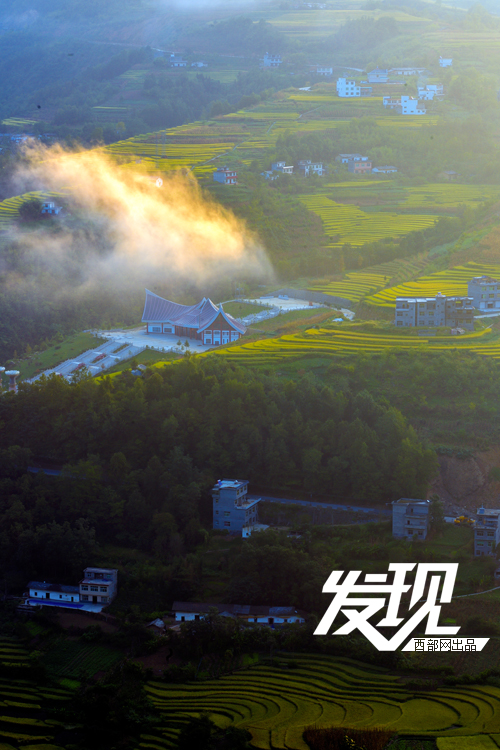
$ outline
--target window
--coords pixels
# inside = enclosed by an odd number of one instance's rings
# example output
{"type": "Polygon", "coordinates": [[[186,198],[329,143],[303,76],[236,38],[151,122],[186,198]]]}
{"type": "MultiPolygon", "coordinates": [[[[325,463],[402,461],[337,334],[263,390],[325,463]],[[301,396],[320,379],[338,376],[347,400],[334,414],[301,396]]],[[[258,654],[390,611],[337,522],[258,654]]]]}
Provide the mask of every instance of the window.
{"type": "Polygon", "coordinates": [[[219,513],[218,509],[217,511],[216,509],[215,514],[218,515],[219,513]]]}
{"type": "Polygon", "coordinates": [[[82,595],[82,601],[88,601],[88,595],[82,595]]]}
{"type": "Polygon", "coordinates": [[[230,511],[224,511],[224,515],[225,517],[229,517],[230,515],[230,511]]]}
{"type": "Polygon", "coordinates": [[[99,592],[102,592],[107,593],[107,587],[105,586],[101,586],[99,590],[101,591],[99,592]]]}
{"type": "Polygon", "coordinates": [[[88,591],[88,585],[82,585],[81,588],[82,591],[88,591]]]}
{"type": "Polygon", "coordinates": [[[90,591],[94,591],[96,592],[98,591],[98,587],[96,586],[92,586],[92,584],[90,587],[90,591]]]}
{"type": "Polygon", "coordinates": [[[225,521],[224,524],[225,527],[230,527],[230,523],[229,521],[225,521]]]}
{"type": "Polygon", "coordinates": [[[159,326],[153,326],[152,328],[152,332],[161,332],[161,327],[159,326]]]}
{"type": "Polygon", "coordinates": [[[101,602],[103,603],[107,603],[108,601],[108,597],[102,596],[101,597],[101,602]]]}

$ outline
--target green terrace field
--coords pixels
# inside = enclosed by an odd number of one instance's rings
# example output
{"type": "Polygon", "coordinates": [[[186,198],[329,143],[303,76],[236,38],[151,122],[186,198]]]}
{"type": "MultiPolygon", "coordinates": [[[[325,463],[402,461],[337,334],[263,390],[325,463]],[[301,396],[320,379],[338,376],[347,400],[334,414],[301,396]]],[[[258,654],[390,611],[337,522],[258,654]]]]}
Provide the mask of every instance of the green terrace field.
{"type": "MultiPolygon", "coordinates": [[[[291,38],[301,41],[311,41],[315,39],[322,41],[326,37],[336,32],[347,21],[367,17],[375,20],[389,14],[378,10],[367,10],[350,3],[351,7],[340,9],[313,9],[275,10],[267,11],[263,10],[247,12],[246,15],[257,20],[263,18],[291,38]]],[[[428,28],[433,28],[432,22],[406,12],[391,9],[390,16],[395,19],[400,26],[409,30],[416,34],[428,28]]]]}
{"type": "Polygon", "coordinates": [[[318,282],[310,284],[308,288],[313,291],[317,291],[334,296],[338,296],[357,303],[367,295],[373,294],[379,289],[396,280],[404,280],[409,279],[419,274],[428,262],[426,253],[409,259],[402,259],[388,262],[362,270],[347,273],[342,281],[330,282],[318,282]]]}
{"type": "Polygon", "coordinates": [[[59,707],[72,696],[69,692],[61,688],[38,684],[28,679],[6,676],[5,667],[22,667],[28,664],[28,652],[14,640],[0,636],[0,750],[13,750],[19,746],[30,750],[60,750],[54,743],[54,739],[62,727],[58,720],[47,718],[48,712],[59,707]]]}
{"type": "Polygon", "coordinates": [[[356,246],[361,246],[366,243],[395,236],[402,236],[410,232],[421,230],[433,225],[436,220],[436,215],[402,214],[385,212],[376,213],[372,212],[368,213],[353,205],[336,203],[325,195],[303,195],[299,197],[306,207],[321,217],[326,233],[334,236],[335,240],[326,246],[331,247],[338,247],[346,243],[356,246]]]}
{"type": "Polygon", "coordinates": [[[322,193],[326,192],[334,200],[346,200],[355,201],[362,205],[382,205],[399,209],[412,210],[423,210],[430,211],[434,214],[438,212],[445,213],[455,210],[461,205],[465,205],[473,207],[480,203],[490,202],[500,200],[500,187],[495,185],[472,185],[448,183],[430,184],[414,187],[397,185],[392,179],[368,179],[359,178],[355,181],[348,181],[337,183],[325,183],[322,187],[322,193]]]}
{"type": "Polygon", "coordinates": [[[329,327],[312,328],[300,333],[296,333],[234,345],[227,348],[200,356],[221,356],[229,361],[250,366],[265,367],[290,362],[334,355],[340,356],[368,353],[381,353],[388,350],[414,350],[440,352],[454,350],[474,353],[500,360],[500,333],[487,328],[459,336],[453,336],[449,334],[425,335],[425,331],[418,332],[413,328],[411,333],[404,330],[395,330],[387,324],[385,329],[374,326],[345,322],[334,324],[329,327]]]}
{"type": "Polygon", "coordinates": [[[13,197],[0,202],[0,230],[6,230],[12,225],[13,221],[17,220],[19,216],[19,208],[24,202],[33,198],[37,198],[41,200],[45,200],[49,198],[57,198],[58,194],[56,193],[37,191],[32,192],[13,197]]]}
{"type": "Polygon", "coordinates": [[[177,144],[162,143],[160,135],[158,142],[152,140],[151,134],[146,136],[139,136],[112,144],[106,148],[106,153],[115,158],[122,168],[139,172],[162,172],[190,168],[204,163],[233,149],[235,143],[204,143],[200,144],[184,143],[177,144]],[[123,165],[124,157],[131,160],[123,165]]]}
{"type": "Polygon", "coordinates": [[[388,308],[394,307],[396,298],[404,296],[421,297],[435,296],[439,292],[448,295],[467,295],[467,283],[475,276],[487,275],[496,278],[500,273],[500,265],[480,264],[471,261],[461,266],[437,272],[428,276],[423,276],[413,281],[391,287],[380,291],[364,300],[371,305],[388,308]]]}
{"type": "Polygon", "coordinates": [[[279,657],[278,666],[257,665],[214,680],[177,685],[150,681],[146,687],[149,696],[164,718],[162,725],[141,736],[140,748],[159,750],[175,748],[177,735],[188,719],[205,711],[218,726],[225,727],[234,724],[249,731],[252,736],[251,746],[260,750],[309,750],[301,735],[307,726],[383,727],[406,735],[441,736],[458,740],[457,744],[439,745],[446,750],[455,748],[497,747],[493,738],[500,733],[500,688],[488,686],[467,686],[420,692],[406,688],[402,680],[382,669],[370,668],[352,660],[318,655],[286,654],[279,657]],[[490,745],[469,744],[469,738],[473,741],[492,737],[490,745]]]}

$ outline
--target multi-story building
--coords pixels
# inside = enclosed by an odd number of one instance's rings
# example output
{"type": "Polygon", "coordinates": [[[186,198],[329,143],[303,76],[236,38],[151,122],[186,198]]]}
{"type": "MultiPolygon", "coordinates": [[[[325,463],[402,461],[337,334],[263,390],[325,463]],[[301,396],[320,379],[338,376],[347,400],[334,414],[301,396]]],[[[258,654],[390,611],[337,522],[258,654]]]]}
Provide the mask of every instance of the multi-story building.
{"type": "Polygon", "coordinates": [[[440,99],[443,95],[443,84],[427,84],[426,86],[417,86],[418,94],[418,98],[422,100],[433,100],[435,97],[440,99]]]}
{"type": "Polygon", "coordinates": [[[275,55],[266,53],[262,61],[262,67],[275,68],[279,67],[282,63],[282,59],[280,55],[275,55]]]}
{"type": "Polygon", "coordinates": [[[231,533],[239,532],[243,533],[244,527],[252,526],[258,522],[258,506],[260,499],[252,500],[248,499],[248,480],[224,479],[218,481],[212,489],[213,509],[213,529],[226,530],[231,533]]]}
{"type": "Polygon", "coordinates": [[[392,502],[392,533],[395,538],[401,538],[412,539],[415,534],[419,540],[424,540],[427,535],[429,527],[429,516],[430,500],[401,498],[392,502]]]}
{"type": "Polygon", "coordinates": [[[357,85],[355,80],[348,80],[344,78],[338,78],[336,86],[338,97],[352,97],[369,96],[372,92],[372,87],[357,85]]]}
{"type": "Polygon", "coordinates": [[[322,176],[326,173],[323,163],[315,163],[310,160],[302,160],[298,162],[298,171],[300,175],[308,177],[314,174],[322,176]]]}
{"type": "Polygon", "coordinates": [[[329,77],[333,75],[333,69],[332,67],[328,67],[317,65],[315,68],[315,72],[319,75],[329,77]]]}
{"type": "Polygon", "coordinates": [[[279,162],[272,163],[271,170],[280,172],[284,174],[293,174],[293,165],[289,165],[287,166],[285,161],[277,161],[279,162]]]}
{"type": "Polygon", "coordinates": [[[398,297],[396,301],[395,316],[395,325],[399,327],[404,326],[410,327],[425,326],[438,326],[461,327],[470,331],[474,331],[474,310],[472,297],[451,297],[438,293],[436,297],[422,298],[398,297]]]}
{"type": "Polygon", "coordinates": [[[117,589],[117,575],[118,571],[115,569],[108,569],[89,567],[84,570],[84,577],[79,584],[80,601],[85,602],[108,604],[113,600],[116,595],[117,589]]]}
{"type": "Polygon", "coordinates": [[[383,106],[387,108],[392,109],[403,115],[426,115],[426,110],[419,99],[405,95],[400,97],[383,96],[383,106]]]}
{"type": "Polygon", "coordinates": [[[372,163],[367,157],[363,157],[360,159],[355,159],[349,160],[347,164],[349,172],[355,174],[370,174],[372,167],[372,163]]]}
{"type": "Polygon", "coordinates": [[[213,180],[218,182],[224,185],[233,185],[237,184],[237,172],[234,170],[226,166],[222,166],[217,168],[213,175],[213,180]]]}
{"type": "Polygon", "coordinates": [[[474,556],[481,556],[487,555],[492,556],[496,555],[496,548],[500,541],[500,509],[486,509],[482,506],[477,511],[477,516],[476,523],[474,527],[474,556]]]}
{"type": "Polygon", "coordinates": [[[500,310],[500,281],[487,276],[475,277],[468,283],[468,295],[472,298],[474,307],[480,310],[500,310]]]}

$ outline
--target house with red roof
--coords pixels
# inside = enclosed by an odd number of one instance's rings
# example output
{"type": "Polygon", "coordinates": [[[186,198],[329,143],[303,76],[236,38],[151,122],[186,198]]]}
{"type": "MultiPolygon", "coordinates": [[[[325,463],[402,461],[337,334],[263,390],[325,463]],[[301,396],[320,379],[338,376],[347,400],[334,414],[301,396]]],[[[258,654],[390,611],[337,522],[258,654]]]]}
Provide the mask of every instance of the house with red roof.
{"type": "Polygon", "coordinates": [[[218,307],[208,298],[203,298],[197,305],[188,306],[169,301],[162,298],[146,289],[146,298],[142,321],[146,323],[146,333],[151,334],[173,334],[177,336],[200,340],[204,344],[210,346],[216,346],[238,340],[247,331],[244,326],[223,310],[222,303],[218,307]]]}

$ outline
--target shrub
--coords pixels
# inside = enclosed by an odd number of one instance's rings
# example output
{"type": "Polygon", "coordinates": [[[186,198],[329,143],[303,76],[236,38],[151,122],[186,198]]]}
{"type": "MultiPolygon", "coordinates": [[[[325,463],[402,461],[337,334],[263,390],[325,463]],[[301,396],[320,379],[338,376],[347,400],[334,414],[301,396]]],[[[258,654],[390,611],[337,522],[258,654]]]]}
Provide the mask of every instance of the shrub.
{"type": "Polygon", "coordinates": [[[305,730],[303,737],[312,750],[356,750],[384,750],[395,733],[381,728],[365,729],[353,729],[338,727],[323,728],[309,727],[305,730]]]}

